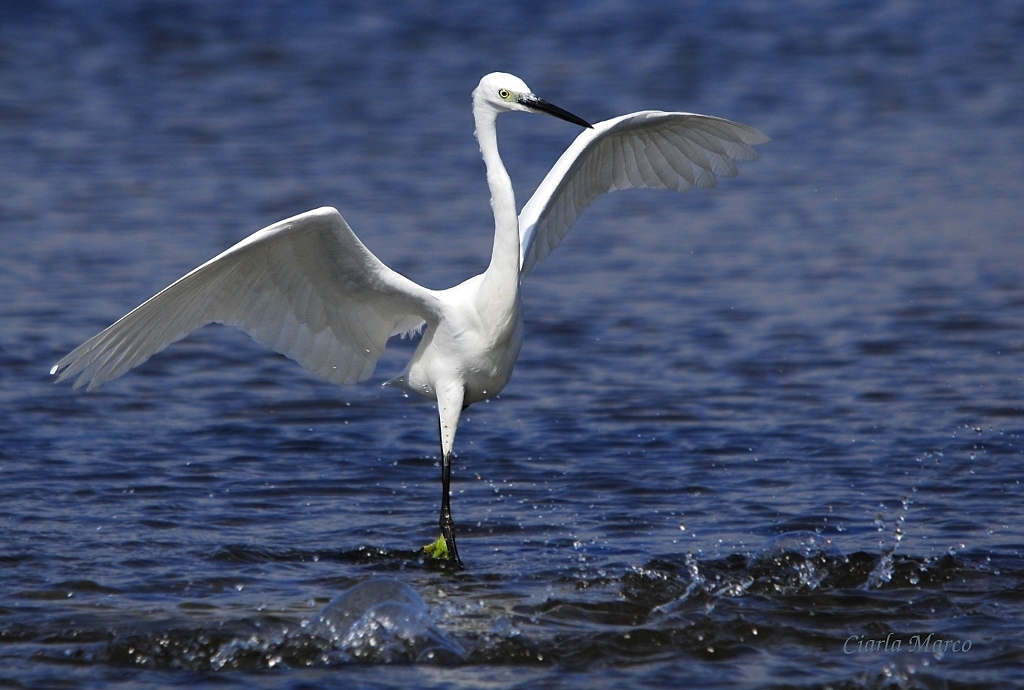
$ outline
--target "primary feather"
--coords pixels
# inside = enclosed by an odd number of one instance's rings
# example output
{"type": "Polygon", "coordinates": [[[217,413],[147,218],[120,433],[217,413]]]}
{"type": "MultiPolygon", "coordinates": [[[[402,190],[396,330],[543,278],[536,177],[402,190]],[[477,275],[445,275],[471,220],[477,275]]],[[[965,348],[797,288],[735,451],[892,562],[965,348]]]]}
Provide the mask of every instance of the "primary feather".
{"type": "Polygon", "coordinates": [[[199,327],[211,323],[221,323],[242,329],[260,343],[296,361],[323,378],[341,384],[368,379],[390,336],[406,332],[438,317],[432,294],[384,265],[361,243],[336,209],[324,207],[276,223],[257,232],[178,280],[61,359],[52,369],[60,381],[75,376],[74,387],[94,387],[117,378],[199,327]]]}
{"type": "Polygon", "coordinates": [[[671,189],[682,192],[694,187],[713,187],[717,177],[733,177],[738,171],[733,161],[755,160],[758,156],[751,146],[766,142],[768,138],[756,129],[721,118],[678,112],[641,111],[600,122],[583,131],[557,161],[519,214],[521,274],[525,276],[557,247],[582,212],[601,194],[629,188],[671,189]]]}

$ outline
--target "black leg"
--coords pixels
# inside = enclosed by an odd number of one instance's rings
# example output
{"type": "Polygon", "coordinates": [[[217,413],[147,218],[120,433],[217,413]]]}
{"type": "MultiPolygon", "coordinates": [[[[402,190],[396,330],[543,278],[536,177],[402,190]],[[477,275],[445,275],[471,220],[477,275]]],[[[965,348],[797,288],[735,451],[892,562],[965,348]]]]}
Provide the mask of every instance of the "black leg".
{"type": "Polygon", "coordinates": [[[440,516],[440,528],[448,550],[450,558],[460,567],[464,567],[458,554],[455,540],[454,523],[451,516],[450,505],[450,493],[451,459],[450,454],[444,454],[442,462],[442,498],[440,516]]]}

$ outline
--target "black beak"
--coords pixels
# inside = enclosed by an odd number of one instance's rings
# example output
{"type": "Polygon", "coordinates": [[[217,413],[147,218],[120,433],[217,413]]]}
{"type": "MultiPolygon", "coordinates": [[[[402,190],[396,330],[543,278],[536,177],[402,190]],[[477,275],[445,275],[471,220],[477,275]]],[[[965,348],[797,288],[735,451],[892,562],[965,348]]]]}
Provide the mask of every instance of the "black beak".
{"type": "Polygon", "coordinates": [[[592,128],[591,124],[579,117],[561,108],[541,99],[531,95],[519,96],[518,102],[534,111],[548,114],[563,120],[585,128],[592,128]]]}

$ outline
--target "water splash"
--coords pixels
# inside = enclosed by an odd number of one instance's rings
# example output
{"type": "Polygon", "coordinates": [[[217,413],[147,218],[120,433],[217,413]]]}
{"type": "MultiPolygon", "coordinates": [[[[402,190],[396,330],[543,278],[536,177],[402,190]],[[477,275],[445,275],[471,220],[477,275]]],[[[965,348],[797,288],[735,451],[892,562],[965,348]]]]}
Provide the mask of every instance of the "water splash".
{"type": "Polygon", "coordinates": [[[455,663],[465,660],[465,652],[457,641],[439,629],[432,621],[425,603],[413,589],[399,581],[387,578],[375,578],[354,586],[335,599],[316,616],[307,627],[312,636],[328,642],[335,651],[334,660],[378,663],[421,662],[455,663]]]}
{"type": "Polygon", "coordinates": [[[844,563],[848,560],[842,549],[829,538],[811,531],[794,531],[779,535],[769,540],[748,560],[747,569],[757,582],[770,584],[775,591],[782,593],[797,590],[813,590],[818,588],[830,573],[830,566],[838,562],[844,563]]]}
{"type": "Polygon", "coordinates": [[[466,653],[459,643],[435,624],[425,603],[411,587],[389,578],[373,578],[354,586],[341,594],[312,618],[298,625],[270,619],[238,621],[194,629],[141,630],[119,636],[105,649],[81,651],[119,665],[155,669],[186,669],[199,671],[258,670],[365,663],[375,664],[414,663],[454,664],[465,661],[466,653]]]}
{"type": "Polygon", "coordinates": [[[904,495],[901,499],[901,507],[893,524],[891,539],[887,537],[884,515],[887,507],[881,503],[879,507],[880,512],[876,516],[874,524],[880,535],[879,542],[881,557],[877,565],[868,578],[865,587],[869,589],[878,588],[890,582],[894,573],[894,554],[905,533],[904,526],[906,515],[912,502],[904,495]]]}
{"type": "MultiPolygon", "coordinates": [[[[706,591],[706,581],[700,572],[697,560],[691,552],[687,552],[684,561],[685,568],[689,575],[689,582],[682,594],[670,602],[654,607],[652,613],[662,615],[675,613],[696,594],[706,591]]],[[[656,571],[648,569],[641,569],[637,570],[649,578],[662,577],[656,571]]]]}

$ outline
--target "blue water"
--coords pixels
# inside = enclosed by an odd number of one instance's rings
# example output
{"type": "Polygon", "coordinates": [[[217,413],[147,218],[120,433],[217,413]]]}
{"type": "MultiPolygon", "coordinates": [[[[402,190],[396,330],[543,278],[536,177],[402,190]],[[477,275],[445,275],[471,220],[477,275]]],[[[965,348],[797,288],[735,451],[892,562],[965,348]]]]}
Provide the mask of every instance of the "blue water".
{"type": "MultiPolygon", "coordinates": [[[[0,7],[0,501],[0,685],[15,687],[506,687],[925,688],[1012,687],[1024,684],[1024,231],[1024,12],[1018,2],[628,3],[348,3],[124,2],[14,2],[0,7]],[[423,561],[417,548],[435,538],[440,485],[434,407],[377,385],[398,373],[412,345],[396,342],[368,385],[335,388],[227,328],[208,327],[90,395],[51,384],[47,371],[57,359],[162,287],[258,228],[318,205],[335,205],[379,258],[423,285],[444,288],[484,269],[491,245],[491,214],[469,110],[469,94],[484,72],[516,72],[540,95],[592,121],[646,108],[698,111],[749,123],[773,137],[760,158],[711,191],[621,193],[600,200],[524,286],[526,344],[511,383],[498,399],[469,408],[459,429],[452,501],[465,571],[423,561]]],[[[555,119],[505,116],[498,136],[522,204],[576,131],[555,119]]]]}

